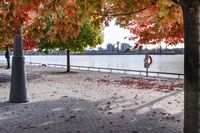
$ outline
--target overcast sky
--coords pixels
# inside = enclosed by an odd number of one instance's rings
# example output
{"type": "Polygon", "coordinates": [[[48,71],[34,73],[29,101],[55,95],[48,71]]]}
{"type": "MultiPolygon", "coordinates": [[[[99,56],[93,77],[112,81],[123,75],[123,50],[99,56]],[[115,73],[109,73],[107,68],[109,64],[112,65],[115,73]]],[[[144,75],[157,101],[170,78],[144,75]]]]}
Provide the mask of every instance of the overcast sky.
{"type": "Polygon", "coordinates": [[[115,25],[114,21],[111,21],[109,25],[109,27],[105,27],[104,32],[103,30],[104,36],[104,41],[102,45],[100,46],[105,47],[106,47],[106,46],[108,43],[115,44],[117,43],[118,40],[120,43],[129,43],[130,45],[133,44],[133,41],[128,41],[128,39],[124,39],[124,37],[129,36],[131,35],[129,31],[129,30],[118,27],[120,26],[115,25]]]}
{"type": "MultiPolygon", "coordinates": [[[[115,44],[117,43],[118,40],[120,43],[128,43],[132,46],[134,46],[134,42],[132,41],[127,40],[129,39],[124,39],[124,37],[129,36],[131,36],[131,32],[130,34],[129,30],[118,27],[120,26],[115,25],[115,22],[113,21],[112,20],[107,28],[106,26],[103,32],[104,36],[104,42],[100,45],[96,47],[100,47],[100,46],[104,48],[106,48],[106,46],[108,43],[115,44]]],[[[179,44],[176,46],[168,46],[168,48],[176,48],[174,47],[182,48],[183,46],[183,44],[179,44]]],[[[156,46],[148,45],[147,47],[151,49],[152,48],[158,47],[158,45],[156,46]]],[[[162,43],[162,47],[165,48],[166,46],[166,44],[162,43]]]]}

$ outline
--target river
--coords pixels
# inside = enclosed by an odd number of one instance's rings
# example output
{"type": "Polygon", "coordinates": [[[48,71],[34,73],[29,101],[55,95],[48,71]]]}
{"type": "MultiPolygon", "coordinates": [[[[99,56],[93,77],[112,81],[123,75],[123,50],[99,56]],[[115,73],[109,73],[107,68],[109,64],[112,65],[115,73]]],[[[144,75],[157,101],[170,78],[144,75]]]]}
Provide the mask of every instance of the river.
{"type": "MultiPolygon", "coordinates": [[[[144,65],[144,55],[72,55],[70,56],[71,64],[72,65],[86,66],[97,67],[105,67],[109,68],[126,69],[141,70],[145,70],[144,65]]],[[[167,72],[178,73],[183,73],[184,71],[184,56],[182,55],[151,55],[153,59],[153,62],[149,69],[151,71],[167,72]]],[[[25,56],[25,57],[26,62],[30,62],[47,63],[62,64],[66,65],[66,59],[67,61],[66,55],[32,55],[30,56],[25,56]]],[[[5,60],[5,56],[0,56],[0,60],[5,60]]]]}

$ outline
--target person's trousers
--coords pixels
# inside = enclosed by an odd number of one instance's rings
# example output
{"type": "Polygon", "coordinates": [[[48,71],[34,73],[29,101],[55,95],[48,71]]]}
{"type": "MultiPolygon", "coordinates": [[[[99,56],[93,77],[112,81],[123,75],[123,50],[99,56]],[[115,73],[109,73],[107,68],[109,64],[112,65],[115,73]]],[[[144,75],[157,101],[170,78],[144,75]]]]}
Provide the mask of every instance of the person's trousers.
{"type": "Polygon", "coordinates": [[[7,59],[7,68],[10,68],[10,59],[7,59]]]}

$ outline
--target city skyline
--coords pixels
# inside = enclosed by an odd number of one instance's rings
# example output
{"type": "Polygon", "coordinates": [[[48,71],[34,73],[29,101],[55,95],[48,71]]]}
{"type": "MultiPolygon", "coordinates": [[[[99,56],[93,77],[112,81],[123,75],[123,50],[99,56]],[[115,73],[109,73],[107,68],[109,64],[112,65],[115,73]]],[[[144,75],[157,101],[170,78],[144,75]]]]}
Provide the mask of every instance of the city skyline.
{"type": "MultiPolygon", "coordinates": [[[[120,26],[116,25],[115,26],[115,21],[113,20],[108,24],[110,25],[103,30],[104,40],[102,44],[97,46],[97,48],[99,47],[106,48],[107,46],[107,44],[117,44],[118,41],[121,43],[119,44],[123,43],[127,43],[131,45],[132,46],[134,46],[134,41],[129,41],[128,39],[124,39],[127,35],[128,37],[132,35],[128,29],[120,28],[120,26]]],[[[170,50],[172,48],[182,48],[185,46],[182,44],[178,44],[175,46],[167,46],[170,50]]],[[[158,45],[160,44],[155,44],[157,45],[147,45],[148,50],[149,49],[152,49],[160,46],[158,45]]],[[[163,48],[166,47],[166,45],[165,43],[161,43],[161,45],[163,48]]]]}

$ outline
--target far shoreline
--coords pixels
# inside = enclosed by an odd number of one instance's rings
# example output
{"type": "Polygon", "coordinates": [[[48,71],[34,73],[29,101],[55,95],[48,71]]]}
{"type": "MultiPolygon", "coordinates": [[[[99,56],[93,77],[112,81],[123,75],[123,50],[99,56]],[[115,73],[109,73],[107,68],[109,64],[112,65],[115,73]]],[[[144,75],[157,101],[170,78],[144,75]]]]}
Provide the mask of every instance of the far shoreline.
{"type": "MultiPolygon", "coordinates": [[[[78,56],[101,56],[106,55],[110,56],[119,55],[146,55],[144,54],[71,54],[69,55],[78,56]]],[[[44,56],[42,55],[46,56],[50,56],[55,55],[56,56],[65,55],[67,54],[23,54],[26,56],[44,56]]],[[[182,54],[150,54],[149,52],[149,55],[162,55],[160,56],[165,55],[184,55],[182,54]]]]}

